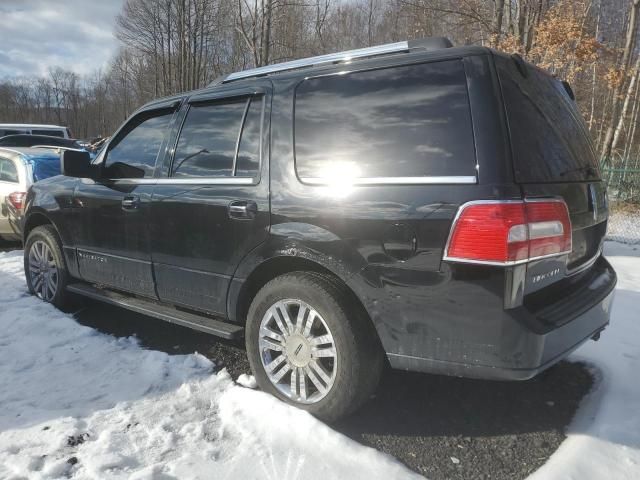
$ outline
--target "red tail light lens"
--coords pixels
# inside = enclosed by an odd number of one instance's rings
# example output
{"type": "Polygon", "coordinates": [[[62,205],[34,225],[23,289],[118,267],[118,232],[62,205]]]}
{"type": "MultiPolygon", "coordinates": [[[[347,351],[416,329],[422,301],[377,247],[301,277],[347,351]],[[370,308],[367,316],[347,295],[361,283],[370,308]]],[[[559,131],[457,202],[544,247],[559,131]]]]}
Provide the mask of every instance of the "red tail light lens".
{"type": "Polygon", "coordinates": [[[26,192],[14,192],[8,195],[8,199],[11,204],[15,209],[20,210],[24,207],[24,203],[26,196],[26,192]]]}
{"type": "Polygon", "coordinates": [[[571,224],[566,204],[561,200],[532,201],[485,201],[471,202],[462,206],[452,227],[445,255],[445,260],[487,264],[506,265],[526,262],[540,257],[571,252],[571,224]]]}
{"type": "Polygon", "coordinates": [[[520,201],[516,203],[485,203],[469,204],[463,208],[453,228],[449,241],[448,256],[458,259],[462,259],[493,262],[499,262],[514,261],[526,258],[528,251],[526,236],[520,241],[518,226],[526,224],[523,205],[520,201]]]}

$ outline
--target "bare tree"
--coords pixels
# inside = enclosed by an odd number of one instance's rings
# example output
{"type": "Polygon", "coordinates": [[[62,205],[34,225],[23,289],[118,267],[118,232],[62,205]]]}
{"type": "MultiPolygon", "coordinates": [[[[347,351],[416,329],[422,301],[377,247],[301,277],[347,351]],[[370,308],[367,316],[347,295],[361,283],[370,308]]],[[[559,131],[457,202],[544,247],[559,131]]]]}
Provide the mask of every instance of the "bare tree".
{"type": "Polygon", "coordinates": [[[54,67],[45,77],[0,79],[0,118],[6,121],[39,121],[66,124],[79,136],[108,135],[141,104],[153,98],[202,87],[218,76],[229,72],[307,56],[401,40],[440,35],[450,37],[456,44],[483,44],[523,55],[530,61],[571,82],[602,156],[607,159],[618,147],[625,158],[640,152],[640,140],[636,126],[640,113],[637,35],[638,0],[351,0],[347,1],[317,0],[125,0],[114,30],[121,47],[106,69],[85,77],[54,67]]]}
{"type": "MultiPolygon", "coordinates": [[[[624,115],[620,115],[619,109],[620,99],[620,94],[626,82],[620,81],[615,85],[612,95],[611,120],[607,128],[605,137],[603,142],[601,156],[603,161],[609,161],[614,145],[614,139],[616,130],[621,128],[621,122],[623,122],[624,115]]],[[[628,71],[638,31],[638,12],[640,8],[640,0],[630,0],[630,7],[629,18],[626,31],[625,42],[619,67],[624,79],[628,71]]],[[[624,98],[626,104],[628,98],[624,98]]]]}

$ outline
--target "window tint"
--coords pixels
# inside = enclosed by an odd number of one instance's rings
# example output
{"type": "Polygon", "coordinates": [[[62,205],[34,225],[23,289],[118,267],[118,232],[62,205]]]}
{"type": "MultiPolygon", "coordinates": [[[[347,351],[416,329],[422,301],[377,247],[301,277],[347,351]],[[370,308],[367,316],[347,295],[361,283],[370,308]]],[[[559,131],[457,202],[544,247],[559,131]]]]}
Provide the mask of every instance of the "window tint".
{"type": "Polygon", "coordinates": [[[0,158],[0,181],[15,183],[19,182],[17,169],[14,163],[8,159],[4,159],[0,158]]]}
{"type": "Polygon", "coordinates": [[[259,170],[261,146],[261,127],[263,120],[263,97],[254,97],[251,101],[244,124],[236,163],[236,176],[255,176],[259,170]]]}
{"type": "Polygon", "coordinates": [[[145,178],[153,176],[156,161],[160,148],[165,137],[172,113],[165,110],[161,112],[144,113],[135,118],[125,127],[124,136],[116,139],[116,143],[109,146],[105,166],[107,178],[145,178]]]}
{"type": "Polygon", "coordinates": [[[64,138],[64,134],[63,131],[57,130],[32,130],[31,134],[36,135],[44,135],[49,136],[60,137],[64,138]]]}
{"type": "Polygon", "coordinates": [[[349,175],[353,177],[408,177],[462,175],[475,175],[475,157],[465,73],[461,62],[456,60],[323,77],[304,81],[297,89],[295,105],[295,132],[296,166],[299,177],[323,177],[349,175]]]}
{"type": "Polygon", "coordinates": [[[15,147],[29,147],[37,145],[58,146],[73,148],[80,148],[79,144],[73,140],[49,136],[29,135],[11,135],[0,139],[0,146],[15,147]]]}
{"type": "Polygon", "coordinates": [[[496,58],[510,130],[516,181],[523,183],[562,181],[580,181],[598,178],[596,155],[590,139],[589,134],[575,103],[569,97],[562,84],[551,76],[533,67],[529,67],[527,78],[523,77],[512,60],[501,57],[496,58]]]}
{"type": "Polygon", "coordinates": [[[11,130],[7,129],[5,130],[0,130],[0,137],[11,135],[22,134],[26,134],[27,132],[23,130],[11,130]]]}
{"type": "Polygon", "coordinates": [[[199,105],[191,105],[181,132],[176,150],[172,172],[173,177],[212,177],[231,176],[238,138],[244,113],[247,105],[247,98],[230,101],[199,105]]]}

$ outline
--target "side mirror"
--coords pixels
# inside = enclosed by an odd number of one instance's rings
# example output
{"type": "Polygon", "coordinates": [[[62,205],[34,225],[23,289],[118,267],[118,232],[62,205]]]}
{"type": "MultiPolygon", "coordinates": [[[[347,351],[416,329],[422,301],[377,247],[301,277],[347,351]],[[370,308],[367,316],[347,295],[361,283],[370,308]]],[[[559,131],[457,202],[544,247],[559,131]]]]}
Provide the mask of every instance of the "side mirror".
{"type": "Polygon", "coordinates": [[[61,166],[61,173],[66,176],[78,178],[94,178],[95,174],[95,167],[91,163],[90,155],[87,151],[73,150],[63,150],[60,158],[61,166]]]}

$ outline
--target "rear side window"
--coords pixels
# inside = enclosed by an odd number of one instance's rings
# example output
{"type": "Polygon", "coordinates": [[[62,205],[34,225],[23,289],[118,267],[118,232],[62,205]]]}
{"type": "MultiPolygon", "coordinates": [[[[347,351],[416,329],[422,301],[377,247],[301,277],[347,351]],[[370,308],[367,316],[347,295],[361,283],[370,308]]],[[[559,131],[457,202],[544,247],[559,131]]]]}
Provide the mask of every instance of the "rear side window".
{"type": "Polygon", "coordinates": [[[212,103],[191,105],[180,134],[173,164],[172,177],[216,177],[249,176],[255,175],[259,167],[263,98],[258,96],[253,98],[242,98],[212,103]]]}
{"type": "Polygon", "coordinates": [[[536,183],[582,181],[594,180],[599,178],[596,155],[588,131],[574,101],[570,99],[562,83],[546,73],[531,66],[526,66],[526,77],[521,74],[513,60],[496,55],[496,64],[501,84],[510,133],[516,181],[520,183],[536,183]]]}
{"type": "Polygon", "coordinates": [[[59,137],[64,138],[64,132],[60,130],[39,130],[35,129],[30,132],[34,135],[43,135],[48,136],[59,137]]]}
{"type": "Polygon", "coordinates": [[[14,183],[19,183],[18,173],[15,164],[11,161],[7,159],[0,158],[0,181],[14,183]]]}
{"type": "Polygon", "coordinates": [[[12,130],[6,129],[8,130],[0,130],[0,137],[8,136],[9,135],[25,134],[29,132],[27,132],[23,130],[12,130]]]}
{"type": "Polygon", "coordinates": [[[295,133],[296,167],[299,177],[320,178],[347,175],[357,178],[392,177],[469,176],[476,174],[475,152],[465,73],[461,60],[454,60],[313,78],[303,82],[297,87],[295,105],[295,133]]]}

